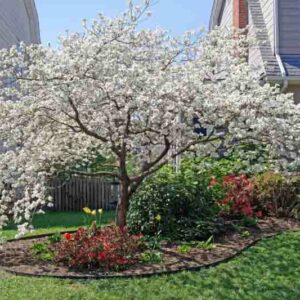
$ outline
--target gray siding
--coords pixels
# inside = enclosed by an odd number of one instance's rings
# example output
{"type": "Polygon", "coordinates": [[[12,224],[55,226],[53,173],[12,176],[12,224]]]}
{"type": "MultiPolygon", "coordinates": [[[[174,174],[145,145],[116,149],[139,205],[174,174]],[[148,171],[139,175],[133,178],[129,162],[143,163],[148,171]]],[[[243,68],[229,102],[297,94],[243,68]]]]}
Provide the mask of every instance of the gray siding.
{"type": "Polygon", "coordinates": [[[223,27],[231,28],[233,25],[233,0],[226,0],[224,6],[222,14],[220,20],[220,26],[223,27]]]}
{"type": "Polygon", "coordinates": [[[22,41],[29,43],[40,43],[39,32],[38,19],[33,0],[0,0],[0,48],[4,48],[9,47],[22,41]]]}
{"type": "Polygon", "coordinates": [[[279,5],[279,48],[280,54],[293,54],[300,55],[300,0],[283,0],[278,1],[279,5]]]}

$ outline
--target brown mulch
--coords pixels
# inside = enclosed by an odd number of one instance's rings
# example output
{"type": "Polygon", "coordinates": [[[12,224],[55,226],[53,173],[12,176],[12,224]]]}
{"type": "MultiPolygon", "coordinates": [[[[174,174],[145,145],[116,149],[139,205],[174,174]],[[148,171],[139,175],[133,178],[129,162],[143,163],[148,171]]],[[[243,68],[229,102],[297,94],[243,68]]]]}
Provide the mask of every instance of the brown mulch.
{"type": "Polygon", "coordinates": [[[188,253],[182,254],[177,251],[177,244],[165,242],[161,248],[164,253],[164,257],[162,262],[158,264],[146,264],[138,263],[121,272],[115,272],[105,273],[97,271],[90,271],[82,272],[70,270],[65,266],[56,264],[52,262],[42,262],[35,259],[32,255],[30,249],[33,243],[42,242],[46,241],[48,237],[37,237],[29,239],[11,241],[3,245],[2,249],[0,249],[0,268],[8,272],[21,275],[40,276],[46,276],[62,278],[80,278],[85,279],[92,278],[123,277],[146,276],[160,274],[177,272],[183,270],[196,270],[205,267],[212,266],[229,259],[237,255],[242,251],[263,238],[270,237],[283,232],[292,231],[300,231],[300,222],[289,220],[270,218],[261,220],[257,226],[252,228],[247,229],[250,233],[250,237],[244,238],[237,232],[229,231],[224,235],[215,240],[215,247],[211,250],[206,250],[194,248],[188,253]]]}

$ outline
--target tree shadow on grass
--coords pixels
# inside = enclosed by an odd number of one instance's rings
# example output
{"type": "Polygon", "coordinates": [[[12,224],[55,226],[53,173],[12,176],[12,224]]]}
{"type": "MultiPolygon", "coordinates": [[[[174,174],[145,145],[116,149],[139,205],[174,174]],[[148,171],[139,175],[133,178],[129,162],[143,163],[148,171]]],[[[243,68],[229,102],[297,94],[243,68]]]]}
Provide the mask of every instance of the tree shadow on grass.
{"type": "Polygon", "coordinates": [[[247,299],[270,299],[274,300],[279,299],[300,299],[300,233],[287,233],[272,239],[265,240],[253,247],[247,250],[237,258],[227,263],[222,264],[217,267],[197,272],[184,272],[179,274],[173,275],[149,278],[128,280],[111,280],[87,282],[85,284],[92,285],[94,289],[100,291],[108,296],[111,291],[116,291],[113,295],[121,297],[124,292],[124,299],[217,299],[236,299],[240,300],[247,299]]]}

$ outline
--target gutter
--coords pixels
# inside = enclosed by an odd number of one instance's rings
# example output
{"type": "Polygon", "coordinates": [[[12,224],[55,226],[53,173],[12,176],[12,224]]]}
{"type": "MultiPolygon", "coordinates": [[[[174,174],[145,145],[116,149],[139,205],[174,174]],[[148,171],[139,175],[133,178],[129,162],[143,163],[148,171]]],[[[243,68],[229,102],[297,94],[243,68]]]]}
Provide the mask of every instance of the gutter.
{"type": "Polygon", "coordinates": [[[209,25],[209,31],[214,30],[212,29],[216,26],[222,7],[222,3],[223,5],[224,0],[214,0],[211,12],[210,20],[209,25]]]}
{"type": "Polygon", "coordinates": [[[284,92],[286,91],[289,85],[289,82],[287,74],[280,55],[279,46],[279,37],[280,39],[279,33],[279,29],[278,10],[278,1],[280,0],[273,0],[273,6],[274,26],[274,44],[275,56],[277,60],[281,73],[283,84],[281,91],[284,92]]]}

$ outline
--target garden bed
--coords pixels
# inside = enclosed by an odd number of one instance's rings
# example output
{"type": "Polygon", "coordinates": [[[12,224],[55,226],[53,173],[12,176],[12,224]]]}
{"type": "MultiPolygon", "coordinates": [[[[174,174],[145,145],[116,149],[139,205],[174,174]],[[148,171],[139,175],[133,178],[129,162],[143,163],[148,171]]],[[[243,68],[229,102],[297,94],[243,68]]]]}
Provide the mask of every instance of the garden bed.
{"type": "Polygon", "coordinates": [[[263,238],[271,237],[283,232],[300,230],[300,223],[295,221],[271,218],[267,218],[260,221],[256,227],[246,229],[250,233],[246,236],[236,231],[229,231],[224,235],[215,239],[214,248],[207,250],[194,247],[186,253],[180,253],[178,250],[179,243],[173,242],[162,242],[163,261],[160,263],[153,263],[149,264],[143,263],[136,263],[124,271],[104,273],[96,270],[91,271],[79,271],[71,270],[66,266],[52,262],[42,262],[37,260],[32,254],[30,249],[34,243],[47,241],[47,236],[35,237],[10,241],[4,245],[0,251],[0,263],[2,270],[19,275],[40,276],[45,276],[63,278],[74,278],[83,279],[96,278],[121,277],[148,276],[158,274],[172,273],[184,270],[197,270],[203,267],[213,266],[221,262],[226,261],[263,238]]]}

